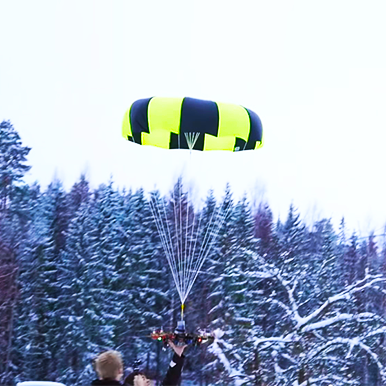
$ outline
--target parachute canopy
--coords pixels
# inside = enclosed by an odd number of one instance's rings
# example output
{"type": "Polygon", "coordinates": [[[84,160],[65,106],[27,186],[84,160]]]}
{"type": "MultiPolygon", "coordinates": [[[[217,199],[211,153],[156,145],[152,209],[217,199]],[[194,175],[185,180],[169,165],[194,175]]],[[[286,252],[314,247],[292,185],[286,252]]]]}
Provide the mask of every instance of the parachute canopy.
{"type": "Polygon", "coordinates": [[[126,112],[124,118],[122,126],[122,135],[130,141],[143,145],[149,145],[169,149],[216,150],[241,151],[259,149],[262,145],[262,124],[257,114],[250,110],[238,105],[222,103],[190,98],[171,98],[154,97],[135,101],[126,112]]]}

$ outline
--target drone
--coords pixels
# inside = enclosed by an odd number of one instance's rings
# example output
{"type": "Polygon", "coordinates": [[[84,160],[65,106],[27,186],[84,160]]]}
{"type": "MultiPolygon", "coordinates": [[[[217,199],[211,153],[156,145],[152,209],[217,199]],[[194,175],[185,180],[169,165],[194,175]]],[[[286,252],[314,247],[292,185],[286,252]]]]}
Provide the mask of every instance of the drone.
{"type": "Polygon", "coordinates": [[[154,330],[151,335],[151,338],[159,342],[163,342],[165,349],[168,345],[169,340],[170,341],[178,345],[184,345],[199,346],[206,343],[212,344],[215,337],[205,332],[201,332],[197,334],[189,333],[185,332],[185,320],[178,321],[177,327],[174,332],[166,332],[161,329],[154,330]]]}

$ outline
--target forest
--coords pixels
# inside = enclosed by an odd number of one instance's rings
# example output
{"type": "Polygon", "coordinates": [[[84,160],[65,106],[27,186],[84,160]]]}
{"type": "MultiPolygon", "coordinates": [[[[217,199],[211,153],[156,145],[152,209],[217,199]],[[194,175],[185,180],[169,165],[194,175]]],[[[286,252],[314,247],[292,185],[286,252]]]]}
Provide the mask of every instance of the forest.
{"type": "MultiPolygon", "coordinates": [[[[0,385],[10,385],[29,380],[45,380],[63,382],[66,386],[87,385],[96,377],[92,365],[92,359],[103,350],[114,349],[122,353],[127,372],[137,358],[142,362],[141,367],[155,379],[161,380],[169,362],[171,353],[163,350],[161,344],[149,338],[155,328],[174,329],[179,317],[179,300],[149,203],[148,192],[142,190],[117,189],[112,179],[94,189],[84,175],[67,191],[60,180],[55,179],[44,189],[38,183],[28,184],[23,180],[31,167],[28,161],[29,147],[25,146],[10,120],[0,123],[0,385]]],[[[201,210],[207,219],[217,203],[227,208],[224,222],[186,302],[186,323],[189,330],[200,328],[215,332],[217,338],[213,344],[188,350],[181,384],[200,385],[317,386],[380,386],[386,384],[385,306],[386,302],[386,241],[374,234],[360,238],[355,231],[348,234],[343,217],[337,230],[328,217],[307,225],[294,205],[290,206],[285,218],[275,220],[268,202],[263,201],[252,207],[246,196],[236,200],[228,185],[220,200],[209,190],[201,210]]],[[[179,179],[171,190],[181,189],[184,180],[179,179]]],[[[154,191],[151,195],[162,198],[160,192],[154,191]]],[[[169,204],[170,195],[162,197],[169,204]]]]}

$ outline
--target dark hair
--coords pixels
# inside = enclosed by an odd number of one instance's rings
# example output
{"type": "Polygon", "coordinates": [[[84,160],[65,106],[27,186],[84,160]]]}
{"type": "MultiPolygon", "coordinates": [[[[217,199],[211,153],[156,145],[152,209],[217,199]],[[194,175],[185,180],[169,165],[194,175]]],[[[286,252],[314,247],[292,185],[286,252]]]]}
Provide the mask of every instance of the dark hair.
{"type": "Polygon", "coordinates": [[[124,385],[134,385],[134,380],[135,376],[140,374],[143,375],[145,375],[141,372],[136,370],[137,371],[134,371],[127,376],[124,381],[124,385]]]}
{"type": "Polygon", "coordinates": [[[145,370],[141,370],[143,371],[134,371],[129,374],[124,380],[123,385],[126,386],[133,386],[134,384],[134,379],[136,375],[140,375],[144,376],[149,380],[154,380],[156,379],[156,375],[154,372],[145,370]]]}

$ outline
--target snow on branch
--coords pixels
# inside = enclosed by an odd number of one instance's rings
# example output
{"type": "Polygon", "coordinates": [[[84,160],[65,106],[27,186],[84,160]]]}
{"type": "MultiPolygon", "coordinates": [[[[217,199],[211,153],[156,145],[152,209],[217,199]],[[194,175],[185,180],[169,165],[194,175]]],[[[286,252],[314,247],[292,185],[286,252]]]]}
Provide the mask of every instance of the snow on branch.
{"type": "Polygon", "coordinates": [[[382,334],[386,334],[386,326],[380,328],[370,332],[371,333],[366,334],[365,337],[367,338],[378,335],[382,334]]]}
{"type": "Polygon", "coordinates": [[[254,343],[256,347],[257,346],[263,343],[271,342],[278,343],[294,343],[292,342],[296,341],[296,335],[294,334],[288,334],[287,336],[283,337],[275,337],[261,338],[255,339],[254,343]]]}
{"type": "Polygon", "coordinates": [[[327,327],[336,323],[344,321],[350,321],[367,322],[371,320],[383,320],[379,316],[373,313],[366,312],[368,313],[353,314],[349,314],[343,313],[327,319],[323,320],[319,322],[313,323],[306,326],[301,329],[302,332],[307,332],[327,327]]]}
{"type": "MultiPolygon", "coordinates": [[[[384,282],[386,282],[386,278],[381,275],[366,275],[364,278],[349,286],[339,293],[329,298],[319,307],[307,316],[303,317],[299,315],[299,305],[295,299],[294,293],[299,282],[299,277],[295,278],[291,281],[284,279],[280,272],[280,270],[271,265],[265,264],[264,270],[262,270],[260,278],[276,278],[286,291],[288,296],[289,303],[289,307],[280,302],[282,307],[286,310],[289,317],[292,313],[293,318],[296,323],[296,329],[300,329],[303,328],[303,331],[309,331],[303,327],[314,319],[321,315],[330,305],[343,300],[349,300],[353,294],[360,292],[367,288],[372,288],[379,289],[373,284],[384,282]],[[292,286],[289,285],[293,282],[292,286]]],[[[335,320],[331,318],[326,321],[326,326],[335,323],[340,320],[335,320]]],[[[314,324],[312,328],[321,328],[318,324],[314,324]]],[[[342,317],[342,321],[345,317],[349,317],[346,315],[342,317]]],[[[279,300],[275,302],[279,305],[279,300]]]]}
{"type": "Polygon", "coordinates": [[[358,342],[358,345],[370,355],[372,359],[376,364],[378,368],[383,381],[384,382],[386,383],[386,374],[384,366],[382,364],[379,359],[377,354],[376,354],[371,350],[369,346],[365,345],[360,339],[358,342]]]}
{"type": "Polygon", "coordinates": [[[242,371],[234,369],[219,344],[220,343],[227,345],[224,341],[220,339],[223,333],[219,328],[214,332],[215,338],[214,342],[208,347],[209,351],[216,356],[223,365],[229,376],[229,377],[233,378],[236,386],[240,386],[244,384],[248,381],[248,378],[242,371]]]}
{"type": "Polygon", "coordinates": [[[377,354],[374,353],[369,346],[363,343],[362,339],[357,337],[353,338],[343,338],[339,337],[330,341],[318,348],[313,350],[309,353],[308,358],[310,359],[318,355],[322,352],[328,350],[330,347],[338,345],[349,345],[349,350],[345,358],[349,358],[352,354],[353,349],[358,346],[369,354],[372,359],[377,366],[380,374],[384,382],[386,382],[386,375],[385,368],[380,361],[377,354]]]}
{"type": "Polygon", "coordinates": [[[371,277],[370,275],[365,277],[365,278],[350,286],[343,291],[334,296],[331,297],[327,300],[317,309],[306,317],[299,318],[296,328],[299,329],[309,322],[317,317],[332,304],[344,300],[349,300],[352,295],[365,289],[373,286],[373,284],[380,282],[385,282],[386,278],[385,278],[380,275],[376,276],[370,281],[366,283],[371,277]],[[364,286],[360,284],[365,283],[364,286]]]}
{"type": "MultiPolygon", "coordinates": [[[[264,263],[262,271],[269,277],[273,279],[282,290],[277,290],[274,286],[271,291],[271,295],[265,300],[265,304],[275,304],[286,312],[281,314],[276,317],[288,319],[274,332],[267,331],[267,335],[273,333],[274,336],[259,336],[254,339],[254,346],[262,357],[269,358],[274,354],[281,360],[279,368],[278,363],[272,364],[271,359],[267,359],[277,376],[284,370],[288,372],[286,379],[292,379],[293,385],[302,386],[330,382],[337,385],[351,385],[351,380],[336,373],[332,374],[318,374],[309,369],[319,368],[321,361],[332,361],[331,366],[336,369],[340,362],[347,362],[356,348],[356,356],[361,352],[366,354],[377,368],[381,379],[386,385],[386,367],[379,352],[380,349],[374,338],[386,333],[386,324],[383,317],[375,312],[359,312],[353,301],[358,299],[355,295],[370,289],[381,292],[386,279],[383,275],[365,273],[365,277],[348,286],[339,290],[322,303],[318,294],[307,296],[307,300],[303,299],[304,291],[301,287],[308,288],[304,283],[308,281],[308,273],[307,269],[298,270],[290,273],[279,270],[272,264],[264,263]],[[330,352],[337,352],[341,353],[337,356],[330,357],[330,352]],[[308,381],[297,381],[299,375],[308,381]],[[355,325],[362,324],[362,328],[358,330],[355,325]],[[342,350],[346,353],[346,357],[341,355],[342,350]],[[359,332],[360,336],[352,337],[359,332]],[[307,307],[303,306],[308,303],[307,307]]],[[[276,325],[280,325],[280,321],[276,321],[276,325]]],[[[274,314],[269,318],[276,318],[274,314]]],[[[355,379],[352,384],[357,384],[355,379]]]]}
{"type": "Polygon", "coordinates": [[[284,279],[277,268],[272,268],[274,269],[270,270],[271,277],[275,277],[281,284],[286,290],[289,298],[290,306],[287,310],[291,309],[291,313],[298,324],[302,321],[303,318],[301,318],[298,312],[298,305],[295,300],[294,297],[294,292],[298,283],[298,278],[295,279],[291,289],[288,285],[292,282],[289,281],[284,279]]]}
{"type": "Polygon", "coordinates": [[[305,381],[300,384],[297,385],[300,386],[305,386],[318,385],[325,384],[321,382],[329,382],[336,385],[340,384],[349,385],[356,385],[358,384],[356,380],[349,380],[346,378],[336,375],[332,374],[328,374],[323,376],[311,378],[305,381]]]}
{"type": "Polygon", "coordinates": [[[287,316],[291,316],[292,312],[291,309],[282,302],[278,300],[269,298],[267,301],[269,303],[276,304],[282,308],[286,311],[287,316]]]}

